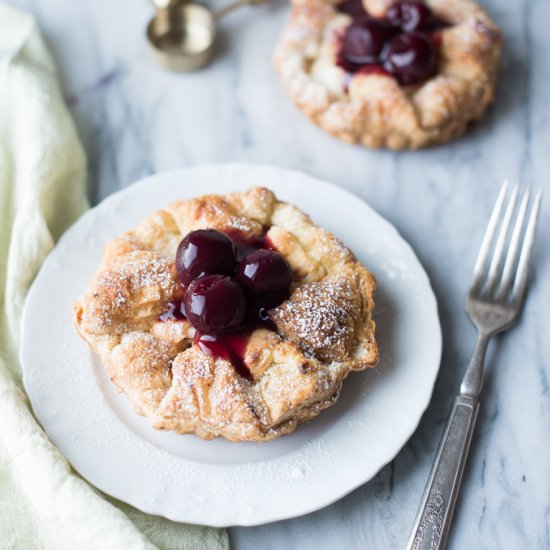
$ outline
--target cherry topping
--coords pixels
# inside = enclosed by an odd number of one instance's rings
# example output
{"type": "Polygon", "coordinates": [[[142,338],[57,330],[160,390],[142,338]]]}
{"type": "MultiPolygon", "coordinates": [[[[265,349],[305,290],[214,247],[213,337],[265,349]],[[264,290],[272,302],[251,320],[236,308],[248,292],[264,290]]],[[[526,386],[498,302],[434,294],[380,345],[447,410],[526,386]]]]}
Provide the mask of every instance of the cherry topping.
{"type": "Polygon", "coordinates": [[[436,66],[436,52],[431,42],[425,35],[414,32],[398,34],[390,43],[385,52],[385,56],[384,69],[397,78],[400,83],[404,85],[411,85],[422,81],[429,77],[434,73],[436,66]]]}
{"type": "Polygon", "coordinates": [[[392,34],[391,28],[379,21],[371,19],[361,19],[352,23],[347,29],[344,38],[342,48],[342,55],[345,60],[352,63],[360,65],[377,63],[386,42],[391,38],[392,34]]]}
{"type": "Polygon", "coordinates": [[[254,252],[239,262],[236,271],[236,279],[248,295],[257,297],[262,296],[263,307],[272,307],[278,304],[287,296],[292,279],[292,274],[291,269],[287,261],[280,253],[270,250],[261,249],[254,252]]]}
{"type": "MultiPolygon", "coordinates": [[[[337,55],[336,63],[346,71],[350,78],[355,74],[384,74],[395,77],[401,85],[410,85],[418,83],[432,76],[436,71],[438,47],[441,41],[441,30],[448,25],[436,16],[426,4],[419,0],[401,0],[389,7],[384,18],[379,19],[371,17],[364,9],[361,0],[344,0],[335,9],[350,16],[353,20],[341,38],[341,46],[337,55]]],[[[344,88],[348,90],[349,82],[344,81],[344,88]]]]}
{"type": "Polygon", "coordinates": [[[236,252],[234,243],[227,235],[212,229],[191,231],[181,242],[176,253],[176,268],[182,284],[186,286],[190,284],[193,279],[206,274],[220,274],[229,275],[233,273],[236,262],[236,252]]]}
{"type": "Polygon", "coordinates": [[[207,333],[218,333],[237,329],[243,323],[245,312],[245,297],[241,287],[230,278],[222,275],[207,275],[192,281],[186,292],[184,300],[184,308],[185,314],[190,323],[199,331],[207,333]]]}
{"type": "Polygon", "coordinates": [[[408,0],[404,0],[392,5],[387,12],[386,17],[392,25],[399,27],[404,31],[410,31],[430,29],[435,26],[436,21],[430,9],[424,4],[420,2],[408,0]]]}
{"type": "Polygon", "coordinates": [[[183,301],[169,302],[166,311],[159,316],[160,321],[187,319],[196,330],[194,342],[204,353],[228,360],[239,374],[248,380],[252,378],[244,360],[247,344],[251,333],[258,327],[275,331],[275,327],[268,314],[268,310],[278,305],[288,297],[292,276],[290,266],[283,256],[274,250],[274,245],[265,234],[249,237],[237,230],[224,233],[210,229],[195,231],[187,235],[179,245],[176,258],[176,268],[183,285],[187,286],[183,301]],[[230,278],[235,274],[237,281],[230,278]]]}

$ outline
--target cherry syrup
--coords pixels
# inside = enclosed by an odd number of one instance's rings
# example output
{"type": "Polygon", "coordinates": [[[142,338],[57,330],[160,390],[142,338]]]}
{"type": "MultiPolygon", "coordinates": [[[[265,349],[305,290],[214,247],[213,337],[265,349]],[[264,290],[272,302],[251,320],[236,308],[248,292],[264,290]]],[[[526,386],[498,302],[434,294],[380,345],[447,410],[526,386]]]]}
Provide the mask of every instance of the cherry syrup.
{"type": "Polygon", "coordinates": [[[167,310],[160,315],[158,319],[163,322],[170,321],[181,321],[186,319],[186,318],[183,312],[182,301],[178,300],[168,303],[167,310]]]}
{"type": "Polygon", "coordinates": [[[194,344],[198,346],[203,353],[229,361],[238,374],[248,380],[252,379],[250,371],[246,365],[244,359],[251,332],[242,330],[237,332],[220,335],[203,334],[197,331],[194,338],[194,344]]]}

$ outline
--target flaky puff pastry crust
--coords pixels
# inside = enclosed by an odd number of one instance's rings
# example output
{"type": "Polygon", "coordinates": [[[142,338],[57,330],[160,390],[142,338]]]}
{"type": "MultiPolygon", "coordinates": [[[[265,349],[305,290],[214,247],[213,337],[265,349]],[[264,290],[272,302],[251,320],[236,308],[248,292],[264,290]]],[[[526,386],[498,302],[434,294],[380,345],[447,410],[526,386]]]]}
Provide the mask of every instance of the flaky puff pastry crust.
{"type": "MultiPolygon", "coordinates": [[[[450,25],[442,29],[437,73],[421,85],[404,87],[390,76],[379,74],[347,74],[336,62],[341,40],[352,18],[335,10],[339,0],[291,0],[292,7],[290,21],[279,41],[274,54],[274,64],[291,99],[313,122],[332,135],[346,142],[359,143],[371,148],[414,149],[444,143],[463,134],[469,124],[480,119],[493,98],[501,51],[500,32],[484,10],[472,0],[426,0],[435,15],[450,25]]],[[[366,9],[372,16],[383,17],[389,6],[397,0],[362,0],[366,9]]]]}
{"type": "Polygon", "coordinates": [[[222,436],[229,440],[270,440],[293,431],[300,423],[310,419],[336,401],[343,381],[351,371],[360,371],[377,363],[378,351],[374,335],[375,325],[371,317],[376,280],[338,239],[312,222],[308,216],[292,205],[279,201],[269,189],[253,188],[247,191],[223,196],[211,195],[173,203],[143,220],[136,229],[125,233],[108,244],[98,273],[83,297],[74,304],[75,328],[92,350],[100,355],[113,382],[128,398],[137,412],[149,418],[154,428],[184,433],[194,433],[206,439],[222,436]],[[250,381],[239,375],[229,361],[206,354],[193,344],[194,328],[185,320],[158,321],[170,301],[181,299],[183,290],[175,271],[174,260],[178,244],[188,232],[202,228],[237,231],[248,237],[262,235],[268,227],[267,237],[290,264],[294,275],[290,298],[269,313],[278,331],[259,328],[253,332],[248,342],[244,360],[251,374],[250,381]]]}

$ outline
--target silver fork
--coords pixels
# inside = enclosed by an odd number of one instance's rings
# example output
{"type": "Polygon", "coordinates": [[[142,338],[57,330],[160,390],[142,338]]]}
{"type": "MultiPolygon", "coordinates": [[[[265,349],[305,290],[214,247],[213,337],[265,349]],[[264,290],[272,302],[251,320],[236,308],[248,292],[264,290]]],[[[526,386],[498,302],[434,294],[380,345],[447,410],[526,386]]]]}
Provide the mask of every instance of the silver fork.
{"type": "Polygon", "coordinates": [[[472,281],[466,301],[466,311],[478,330],[478,338],[472,358],[460,386],[460,393],[454,400],[436,455],[407,546],[407,550],[441,550],[445,546],[478,412],[485,355],[490,338],[497,333],[510,327],[517,318],[523,304],[527,283],[528,265],[533,246],[536,226],[541,200],[541,189],[530,202],[530,191],[526,190],[518,203],[520,192],[517,184],[510,190],[506,181],[500,191],[476,260],[472,281]]]}

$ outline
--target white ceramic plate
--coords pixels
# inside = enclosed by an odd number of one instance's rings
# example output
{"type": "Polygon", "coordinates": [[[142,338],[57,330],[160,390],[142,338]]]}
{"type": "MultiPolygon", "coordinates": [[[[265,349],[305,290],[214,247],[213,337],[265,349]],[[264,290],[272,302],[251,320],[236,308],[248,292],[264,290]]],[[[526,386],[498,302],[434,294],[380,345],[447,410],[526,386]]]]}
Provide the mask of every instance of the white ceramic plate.
{"type": "Polygon", "coordinates": [[[254,525],[301,515],[326,506],[372,478],[387,463],[393,459],[415,429],[429,401],[440,362],[441,334],[436,303],[428,278],[412,250],[392,226],[358,198],[339,188],[297,172],[270,167],[234,164],[197,167],[152,176],[113,195],[83,216],[64,236],[44,264],[29,293],[23,320],[22,361],[25,385],[36,414],[49,435],[76,470],[99,489],[146,512],[178,521],[217,526],[254,525]],[[147,420],[134,413],[124,395],[117,394],[97,357],[89,351],[73,330],[72,303],[84,290],[97,269],[105,242],[133,226],[143,217],[174,200],[190,198],[205,193],[224,193],[256,185],[268,186],[282,199],[298,205],[322,226],[339,236],[377,277],[379,287],[375,315],[382,358],[377,369],[349,375],[337,404],[291,434],[269,443],[231,443],[221,439],[206,442],[193,435],[182,436],[150,429],[147,420]]]}

